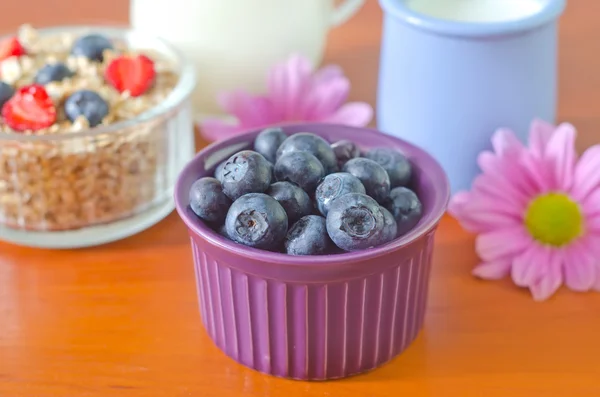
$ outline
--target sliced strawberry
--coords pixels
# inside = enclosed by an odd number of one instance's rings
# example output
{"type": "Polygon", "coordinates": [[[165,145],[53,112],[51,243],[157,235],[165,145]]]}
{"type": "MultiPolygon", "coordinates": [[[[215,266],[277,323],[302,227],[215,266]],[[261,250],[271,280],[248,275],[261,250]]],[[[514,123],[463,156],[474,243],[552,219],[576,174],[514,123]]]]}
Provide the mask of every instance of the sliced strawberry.
{"type": "Polygon", "coordinates": [[[2,108],[1,113],[5,123],[12,129],[16,131],[38,130],[49,127],[56,121],[56,109],[52,100],[42,85],[34,84],[28,86],[24,86],[15,93],[11,99],[6,102],[2,108]]]}
{"type": "Polygon", "coordinates": [[[151,87],[154,82],[156,74],[153,61],[149,58],[143,55],[135,56],[121,56],[112,60],[105,70],[105,80],[120,92],[129,91],[130,95],[135,97],[143,94],[151,87]]]}
{"type": "Polygon", "coordinates": [[[21,44],[15,36],[10,38],[6,39],[0,43],[0,61],[8,58],[12,56],[21,56],[26,54],[25,48],[21,44]]]}

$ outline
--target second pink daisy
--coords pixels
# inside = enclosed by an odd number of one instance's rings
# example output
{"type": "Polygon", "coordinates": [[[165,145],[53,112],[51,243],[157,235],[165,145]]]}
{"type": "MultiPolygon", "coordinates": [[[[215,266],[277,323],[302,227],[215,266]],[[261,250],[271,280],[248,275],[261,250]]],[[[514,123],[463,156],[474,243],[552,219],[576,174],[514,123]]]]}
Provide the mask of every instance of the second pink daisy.
{"type": "Polygon", "coordinates": [[[492,138],[493,151],[482,152],[477,161],[483,173],[474,180],[471,191],[457,193],[451,201],[449,210],[467,230],[477,233],[476,250],[482,261],[473,271],[476,276],[486,279],[497,279],[509,275],[517,286],[529,288],[535,300],[544,300],[554,294],[562,284],[577,292],[600,288],[600,145],[591,147],[579,159],[575,149],[576,130],[571,124],[562,124],[557,127],[536,119],[531,126],[529,146],[523,145],[510,130],[498,130],[492,138]]]}

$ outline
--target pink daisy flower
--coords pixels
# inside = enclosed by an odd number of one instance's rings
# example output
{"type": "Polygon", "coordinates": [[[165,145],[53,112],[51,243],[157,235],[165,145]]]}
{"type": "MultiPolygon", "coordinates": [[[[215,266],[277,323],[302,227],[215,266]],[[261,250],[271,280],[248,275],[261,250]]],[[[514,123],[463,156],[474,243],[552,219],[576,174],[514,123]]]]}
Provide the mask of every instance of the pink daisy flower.
{"type": "Polygon", "coordinates": [[[219,95],[218,100],[220,107],[236,119],[233,123],[218,119],[207,119],[201,122],[202,135],[211,140],[220,140],[245,131],[290,122],[310,121],[362,126],[368,125],[373,116],[373,110],[369,104],[361,102],[345,103],[350,90],[350,83],[339,66],[327,66],[315,72],[308,59],[294,54],[283,62],[275,65],[270,71],[267,78],[267,93],[263,95],[253,95],[244,91],[227,92],[219,95]]]}
{"type": "Polygon", "coordinates": [[[576,130],[571,124],[562,124],[557,127],[535,119],[530,130],[529,147],[524,146],[510,130],[498,130],[492,138],[493,152],[485,151],[479,155],[478,164],[483,173],[474,180],[471,191],[457,193],[451,200],[449,211],[465,229],[477,233],[476,250],[482,261],[473,271],[475,276],[486,279],[497,279],[510,275],[517,286],[529,288],[534,300],[545,300],[555,293],[562,284],[576,291],[600,290],[600,145],[592,146],[579,159],[575,149],[576,130]]]}

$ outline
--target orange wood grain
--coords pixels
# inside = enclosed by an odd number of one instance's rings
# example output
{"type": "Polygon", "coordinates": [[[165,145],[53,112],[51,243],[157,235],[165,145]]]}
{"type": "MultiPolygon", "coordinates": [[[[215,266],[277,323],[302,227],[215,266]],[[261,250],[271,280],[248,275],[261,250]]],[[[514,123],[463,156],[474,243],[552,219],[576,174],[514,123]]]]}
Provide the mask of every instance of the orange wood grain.
{"type": "MultiPolygon", "coordinates": [[[[507,281],[483,282],[470,277],[470,269],[478,262],[473,251],[473,239],[448,218],[443,219],[437,238],[432,285],[425,328],[413,345],[395,361],[370,374],[336,382],[308,383],[282,380],[260,375],[233,362],[215,348],[202,328],[198,312],[191,255],[185,228],[173,213],[164,222],[137,236],[98,248],[72,251],[36,250],[0,243],[0,397],[76,397],[233,396],[295,397],[386,396],[533,397],[600,397],[600,294],[578,294],[563,290],[548,302],[539,304],[507,281]]],[[[600,120],[600,56],[598,50],[600,3],[595,0],[572,0],[561,25],[561,81],[560,119],[571,121],[580,128],[580,148],[599,142],[600,120]]],[[[331,33],[327,60],[341,63],[354,83],[352,98],[375,101],[381,14],[375,0],[367,0],[367,6],[354,20],[331,33]]],[[[76,7],[68,0],[19,0],[0,11],[0,30],[8,31],[26,20],[38,25],[79,22],[127,21],[127,2],[120,0],[79,0],[76,7]]]]}

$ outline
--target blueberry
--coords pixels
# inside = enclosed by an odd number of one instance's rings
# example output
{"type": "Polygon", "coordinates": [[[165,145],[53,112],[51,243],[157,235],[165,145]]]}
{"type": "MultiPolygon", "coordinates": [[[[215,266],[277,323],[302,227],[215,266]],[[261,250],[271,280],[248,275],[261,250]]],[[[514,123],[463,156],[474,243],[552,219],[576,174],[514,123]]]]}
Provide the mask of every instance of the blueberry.
{"type": "Polygon", "coordinates": [[[380,203],[382,203],[389,197],[390,187],[390,180],[388,175],[384,168],[373,160],[362,158],[356,158],[348,161],[343,167],[343,171],[352,174],[360,180],[366,189],[366,193],[380,203]]]}
{"type": "Polygon", "coordinates": [[[270,162],[268,163],[271,171],[271,183],[275,183],[277,180],[275,174],[275,167],[273,163],[270,162]]]}
{"type": "Polygon", "coordinates": [[[285,154],[280,157],[275,165],[275,176],[278,181],[287,181],[295,183],[308,193],[312,194],[325,173],[323,166],[319,160],[314,156],[307,152],[297,151],[299,152],[290,152],[285,154]]]}
{"type": "Polygon", "coordinates": [[[224,223],[219,225],[218,226],[215,230],[218,234],[229,239],[229,237],[227,233],[226,225],[224,223]]]}
{"type": "Polygon", "coordinates": [[[307,152],[315,156],[322,164],[325,170],[325,174],[329,174],[338,170],[337,165],[337,160],[335,154],[326,140],[312,133],[297,133],[287,138],[281,145],[277,151],[277,159],[286,154],[299,151],[303,152],[307,152]]]}
{"type": "Polygon", "coordinates": [[[206,221],[218,223],[223,222],[231,205],[231,201],[223,192],[221,184],[217,179],[210,177],[203,177],[192,184],[189,194],[190,207],[197,216],[206,221]]]}
{"type": "Polygon", "coordinates": [[[316,189],[315,196],[316,205],[321,214],[326,216],[333,200],[347,193],[357,193],[366,194],[365,188],[359,179],[349,173],[341,172],[327,175],[319,184],[316,189]]]}
{"type": "Polygon", "coordinates": [[[384,225],[381,237],[382,245],[395,239],[397,235],[397,223],[392,213],[382,206],[379,207],[382,212],[384,217],[384,225]]]}
{"type": "Polygon", "coordinates": [[[281,128],[269,128],[260,132],[256,138],[254,144],[254,150],[259,153],[263,155],[268,161],[275,163],[276,159],[276,153],[283,141],[287,139],[287,135],[283,131],[281,128]]]}
{"type": "Polygon", "coordinates": [[[320,255],[328,253],[332,245],[332,243],[328,235],[326,225],[326,219],[321,216],[315,215],[307,215],[298,220],[290,229],[287,234],[285,241],[285,246],[287,254],[292,255],[320,255]]]}
{"type": "Polygon", "coordinates": [[[10,85],[2,81],[0,81],[0,108],[13,96],[15,92],[14,88],[10,85]]]}
{"type": "Polygon", "coordinates": [[[104,36],[97,34],[91,34],[78,38],[75,42],[71,50],[71,54],[75,56],[82,56],[94,61],[102,62],[104,57],[102,53],[106,50],[111,50],[114,48],[112,42],[104,36]]]}
{"type": "Polygon", "coordinates": [[[100,95],[93,91],[87,90],[80,90],[69,96],[65,102],[64,107],[65,113],[68,119],[73,122],[80,116],[84,116],[87,120],[90,127],[94,127],[101,123],[104,117],[108,114],[109,110],[108,104],[100,95]]]}
{"type": "Polygon", "coordinates": [[[422,204],[416,194],[411,190],[405,187],[397,187],[391,190],[389,199],[385,205],[395,218],[397,223],[398,233],[400,235],[404,234],[411,230],[417,224],[421,218],[423,209],[422,204]]]}
{"type": "Polygon", "coordinates": [[[284,208],[272,197],[262,193],[249,193],[238,198],[232,205],[229,210],[225,221],[227,234],[231,239],[241,244],[256,248],[265,249],[278,249],[285,238],[288,226],[288,219],[284,208]]]}
{"type": "Polygon", "coordinates": [[[66,78],[70,77],[74,75],[73,71],[68,68],[64,63],[55,63],[47,64],[40,69],[37,73],[34,79],[36,83],[44,85],[53,82],[57,82],[61,81],[66,78]]]}
{"type": "Polygon", "coordinates": [[[288,221],[291,225],[304,216],[312,213],[313,209],[313,204],[310,198],[306,192],[296,185],[292,183],[283,181],[272,184],[266,193],[278,201],[282,205],[286,212],[288,217],[288,221]]]}
{"type": "MultiPolygon", "coordinates": [[[[223,181],[224,174],[225,170],[225,166],[227,163],[228,159],[224,161],[223,161],[216,166],[213,177],[217,179],[221,182],[223,181]]],[[[274,173],[274,169],[273,165],[269,162],[269,164],[272,170],[272,173],[271,182],[275,180],[274,173]]]]}
{"type": "Polygon", "coordinates": [[[364,249],[376,246],[385,242],[384,237],[385,220],[379,204],[372,198],[366,195],[358,193],[349,193],[334,200],[331,205],[326,220],[327,230],[330,237],[335,244],[340,248],[346,251],[352,251],[364,249]]]}
{"type": "Polygon", "coordinates": [[[401,153],[396,150],[388,148],[375,148],[368,151],[365,156],[381,165],[386,171],[390,179],[391,189],[400,186],[406,186],[410,181],[412,173],[412,167],[408,159],[401,153]]]}
{"type": "Polygon", "coordinates": [[[336,157],[338,166],[341,169],[345,163],[351,159],[355,158],[360,156],[360,150],[356,144],[348,140],[341,140],[336,142],[331,145],[336,157]]]}
{"type": "Polygon", "coordinates": [[[229,158],[223,168],[222,183],[225,194],[233,200],[235,200],[247,193],[263,193],[269,188],[272,175],[272,166],[262,155],[256,152],[248,150],[244,150],[235,154],[229,158]]]}
{"type": "Polygon", "coordinates": [[[224,168],[227,161],[223,161],[217,166],[214,173],[214,177],[218,180],[222,182],[223,178],[224,168]]]}

